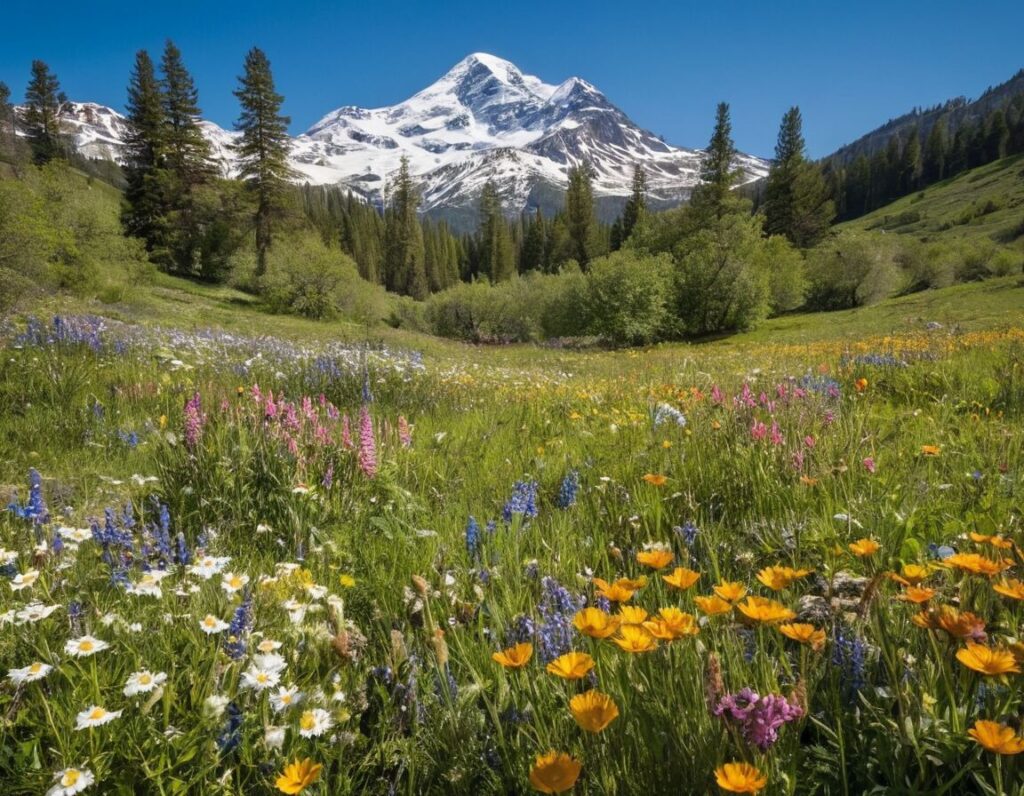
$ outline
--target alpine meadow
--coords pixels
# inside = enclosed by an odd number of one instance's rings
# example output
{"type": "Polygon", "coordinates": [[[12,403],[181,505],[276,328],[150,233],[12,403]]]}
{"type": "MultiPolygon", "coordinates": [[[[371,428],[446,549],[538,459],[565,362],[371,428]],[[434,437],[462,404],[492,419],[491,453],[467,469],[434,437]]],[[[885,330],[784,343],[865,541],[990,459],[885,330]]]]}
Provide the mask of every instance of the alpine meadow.
{"type": "Polygon", "coordinates": [[[61,2],[42,28],[26,8],[1,13],[0,105],[0,793],[5,795],[489,794],[855,796],[1024,796],[1024,68],[1006,58],[1024,11],[992,2],[999,29],[947,46],[957,26],[919,7],[914,36],[884,54],[868,28],[845,13],[798,3],[751,22],[742,10],[667,6],[627,36],[622,12],[555,2],[543,20],[497,5],[449,15],[427,3],[353,9],[258,1],[253,5],[81,11],[61,2]],[[549,83],[482,45],[553,76],[577,62],[617,98],[580,76],[549,83]],[[680,147],[634,121],[627,111],[678,140],[697,121],[702,139],[680,147]],[[836,31],[823,51],[819,16],[836,31]]]}

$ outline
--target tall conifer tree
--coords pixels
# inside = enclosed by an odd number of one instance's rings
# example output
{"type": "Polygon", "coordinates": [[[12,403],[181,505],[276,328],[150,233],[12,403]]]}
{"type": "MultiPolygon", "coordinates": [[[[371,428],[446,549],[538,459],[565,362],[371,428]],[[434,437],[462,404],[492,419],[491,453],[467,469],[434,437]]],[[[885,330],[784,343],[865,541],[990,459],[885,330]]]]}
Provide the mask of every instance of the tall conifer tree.
{"type": "Polygon", "coordinates": [[[235,128],[243,133],[237,148],[240,176],[247,181],[256,197],[255,232],[257,263],[256,275],[260,276],[266,271],[266,256],[272,242],[272,218],[281,212],[281,197],[291,171],[287,161],[290,141],[287,130],[291,118],[280,113],[284,97],[276,91],[268,58],[259,48],[252,48],[246,55],[243,74],[239,79],[239,88],[234,93],[243,109],[235,128]]]}
{"type": "Polygon", "coordinates": [[[159,251],[165,244],[164,240],[167,208],[165,159],[167,127],[160,87],[153,62],[146,50],[139,50],[136,57],[128,88],[127,115],[127,131],[125,143],[126,206],[121,216],[126,233],[144,239],[149,252],[159,251]]]}
{"type": "Polygon", "coordinates": [[[623,209],[618,233],[620,246],[628,240],[636,225],[645,215],[647,208],[647,182],[646,173],[641,164],[637,163],[634,168],[631,193],[623,209]]]}
{"type": "Polygon", "coordinates": [[[63,145],[60,116],[68,100],[60,88],[59,82],[46,63],[40,60],[34,60],[31,69],[31,78],[25,93],[26,105],[24,120],[26,133],[30,143],[35,163],[43,164],[53,159],[64,157],[65,151],[63,145]]]}
{"type": "Polygon", "coordinates": [[[571,168],[569,172],[569,182],[565,200],[565,210],[566,224],[571,244],[572,256],[584,271],[588,270],[591,259],[597,254],[595,240],[598,225],[594,205],[592,182],[592,172],[588,163],[571,168]]]}
{"type": "Polygon", "coordinates": [[[733,167],[736,151],[732,136],[729,103],[722,102],[717,106],[715,126],[708,147],[703,156],[700,175],[702,183],[695,188],[691,197],[691,206],[700,214],[709,214],[718,218],[737,209],[740,205],[730,192],[739,177],[733,167]]]}

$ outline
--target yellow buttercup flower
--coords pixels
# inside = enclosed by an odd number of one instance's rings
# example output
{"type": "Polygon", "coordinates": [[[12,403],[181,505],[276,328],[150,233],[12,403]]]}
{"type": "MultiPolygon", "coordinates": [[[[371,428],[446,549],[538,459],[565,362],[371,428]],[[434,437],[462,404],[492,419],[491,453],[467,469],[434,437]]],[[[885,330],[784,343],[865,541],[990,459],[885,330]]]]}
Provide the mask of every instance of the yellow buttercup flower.
{"type": "Polygon", "coordinates": [[[747,763],[735,763],[726,763],[717,768],[715,772],[717,785],[723,790],[734,793],[757,793],[767,785],[767,778],[755,767],[747,763]]]}
{"type": "Polygon", "coordinates": [[[613,616],[596,607],[587,607],[576,613],[574,617],[573,624],[579,632],[592,638],[603,639],[612,635],[618,629],[621,619],[617,616],[613,616]]]}
{"type": "Polygon", "coordinates": [[[636,556],[637,561],[641,564],[656,570],[662,569],[670,564],[674,560],[674,555],[671,550],[655,549],[638,552],[636,556]]]}
{"type": "Polygon", "coordinates": [[[610,583],[600,578],[594,577],[592,581],[599,595],[604,597],[610,601],[619,603],[624,602],[628,602],[633,596],[636,590],[629,588],[620,581],[614,583],[610,583]]]}
{"type": "Polygon", "coordinates": [[[824,630],[816,628],[813,625],[805,623],[786,623],[778,626],[779,631],[784,635],[793,640],[810,646],[816,651],[821,649],[824,645],[826,639],[826,635],[824,630]]]}
{"type": "Polygon", "coordinates": [[[943,563],[947,565],[969,573],[991,577],[1000,573],[1009,568],[1012,562],[1002,561],[994,561],[976,553],[957,553],[946,558],[943,563]]]}
{"type": "Polygon", "coordinates": [[[613,720],[619,716],[619,711],[615,702],[610,696],[594,689],[575,696],[570,700],[570,709],[576,722],[583,730],[593,733],[598,733],[607,727],[613,720]]]}
{"type": "Polygon", "coordinates": [[[546,754],[537,756],[529,775],[529,781],[533,788],[543,793],[550,794],[557,794],[570,790],[575,785],[583,765],[568,754],[551,751],[546,754]]]}
{"type": "Polygon", "coordinates": [[[642,653],[651,651],[657,648],[657,641],[644,627],[633,625],[625,625],[620,628],[620,635],[611,639],[613,642],[626,652],[635,653],[642,653]]]}
{"type": "Polygon", "coordinates": [[[298,794],[318,779],[322,768],[322,764],[314,763],[309,757],[301,761],[296,760],[288,764],[281,775],[277,779],[275,784],[279,792],[287,794],[298,794]]]}
{"type": "Polygon", "coordinates": [[[786,566],[771,566],[763,569],[757,574],[757,579],[765,586],[775,591],[779,591],[787,588],[795,581],[811,574],[811,570],[800,569],[796,569],[786,566]]]}
{"type": "Polygon", "coordinates": [[[997,593],[1015,600],[1024,600],[1024,583],[1016,579],[993,584],[993,588],[997,593]]]}
{"type": "Polygon", "coordinates": [[[849,550],[855,555],[859,557],[867,557],[872,555],[880,549],[880,544],[875,540],[867,538],[863,538],[853,543],[849,544],[849,550]]]}
{"type": "Polygon", "coordinates": [[[524,642],[500,652],[496,652],[492,654],[492,659],[504,667],[507,668],[517,669],[526,666],[532,657],[533,651],[533,645],[528,642],[524,642]]]}
{"type": "Polygon", "coordinates": [[[633,606],[623,606],[617,615],[620,621],[621,625],[640,625],[648,618],[648,612],[641,607],[633,606]]]}
{"type": "Polygon", "coordinates": [[[987,676],[997,676],[1020,672],[1019,666],[1012,652],[1004,648],[991,648],[979,643],[968,642],[965,648],[958,650],[956,654],[957,659],[966,667],[987,676]]]}
{"type": "Polygon", "coordinates": [[[654,474],[648,473],[643,476],[644,481],[654,486],[659,487],[664,486],[668,480],[667,476],[660,474],[654,474]]]}
{"type": "Polygon", "coordinates": [[[356,583],[355,579],[352,575],[348,574],[342,574],[339,578],[340,585],[344,588],[351,588],[355,587],[356,583]]]}
{"type": "Polygon", "coordinates": [[[932,570],[929,566],[915,564],[909,564],[904,566],[899,574],[893,573],[892,579],[905,586],[914,586],[918,585],[926,579],[931,574],[932,570]]]}
{"type": "Polygon", "coordinates": [[[770,599],[753,596],[749,596],[746,601],[737,605],[738,610],[745,616],[756,622],[769,623],[780,621],[787,621],[795,618],[796,614],[781,603],[770,599]]]}
{"type": "Polygon", "coordinates": [[[983,720],[977,720],[973,728],[968,730],[968,734],[987,751],[1004,755],[1014,755],[1024,752],[1024,739],[1015,734],[1013,729],[993,721],[983,720]]]}
{"type": "Polygon", "coordinates": [[[746,586],[739,582],[733,582],[726,581],[714,586],[713,590],[717,596],[726,601],[732,603],[737,602],[743,598],[747,592],[746,586]]]}
{"type": "Polygon", "coordinates": [[[662,640],[669,641],[698,634],[699,628],[696,619],[693,615],[686,613],[675,607],[668,607],[660,610],[658,614],[650,621],[643,623],[644,628],[654,637],[662,640]]]}
{"type": "Polygon", "coordinates": [[[673,572],[668,575],[662,575],[662,580],[672,587],[681,590],[685,590],[693,586],[700,577],[700,573],[690,569],[681,567],[677,567],[673,572]]]}
{"type": "Polygon", "coordinates": [[[711,596],[698,596],[693,599],[698,608],[706,615],[711,616],[726,613],[732,611],[732,604],[724,600],[716,595],[711,596]]]}
{"type": "Polygon", "coordinates": [[[594,668],[595,662],[589,654],[573,651],[562,655],[549,663],[546,668],[548,672],[564,679],[582,679],[594,668]]]}
{"type": "Polygon", "coordinates": [[[902,594],[898,595],[897,599],[916,604],[922,604],[927,602],[937,593],[934,589],[918,586],[908,586],[902,594]]]}

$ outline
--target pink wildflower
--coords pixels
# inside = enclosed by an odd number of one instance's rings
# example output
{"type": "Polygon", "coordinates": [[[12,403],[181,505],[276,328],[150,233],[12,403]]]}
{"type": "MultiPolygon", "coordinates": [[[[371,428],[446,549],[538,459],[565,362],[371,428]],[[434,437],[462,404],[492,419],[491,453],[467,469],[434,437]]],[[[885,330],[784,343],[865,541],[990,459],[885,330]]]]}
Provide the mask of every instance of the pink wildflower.
{"type": "Polygon", "coordinates": [[[373,478],[377,473],[377,456],[373,425],[370,414],[365,404],[360,410],[359,443],[358,462],[360,468],[368,478],[373,478]]]}

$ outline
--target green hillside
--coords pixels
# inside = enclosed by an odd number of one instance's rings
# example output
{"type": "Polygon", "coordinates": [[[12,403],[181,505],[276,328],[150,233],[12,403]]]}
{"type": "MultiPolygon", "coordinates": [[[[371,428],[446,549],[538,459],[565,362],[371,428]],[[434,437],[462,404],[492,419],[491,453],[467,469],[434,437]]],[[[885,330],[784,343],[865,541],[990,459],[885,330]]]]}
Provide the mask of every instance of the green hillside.
{"type": "Polygon", "coordinates": [[[1019,245],[1024,233],[1024,155],[1015,155],[971,170],[912,194],[852,221],[839,225],[844,228],[889,232],[913,236],[927,242],[957,239],[990,240],[996,243],[1019,245]]]}

